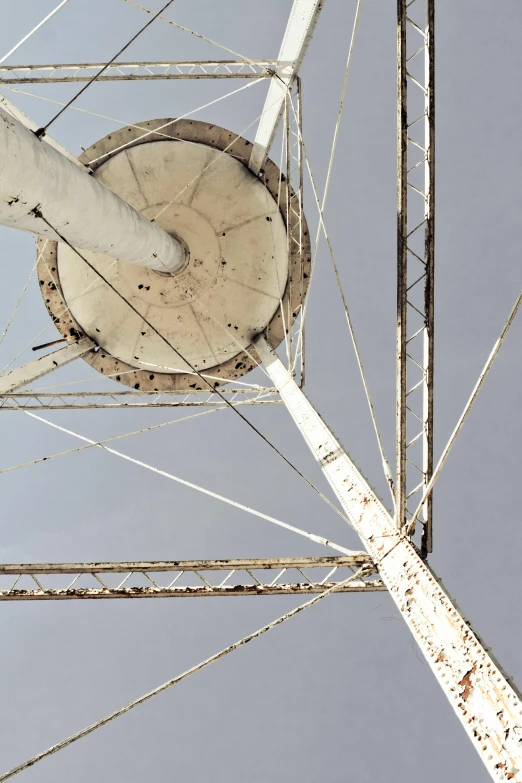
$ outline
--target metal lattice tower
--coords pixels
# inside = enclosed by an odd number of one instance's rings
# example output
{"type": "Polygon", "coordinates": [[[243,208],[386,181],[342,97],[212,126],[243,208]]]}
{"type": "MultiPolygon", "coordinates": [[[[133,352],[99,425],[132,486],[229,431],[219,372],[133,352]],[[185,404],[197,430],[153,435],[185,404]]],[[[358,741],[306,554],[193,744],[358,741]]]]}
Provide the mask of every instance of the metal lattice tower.
{"type": "MultiPolygon", "coordinates": [[[[0,96],[0,223],[39,235],[36,267],[40,289],[58,338],[36,348],[61,347],[0,374],[0,410],[34,415],[40,410],[194,408],[193,417],[230,408],[331,506],[333,505],[244,414],[245,406],[285,406],[343,509],[335,509],[357,533],[365,551],[353,551],[121,453],[109,444],[136,433],[95,441],[51,421],[46,423],[83,441],[77,448],[16,466],[22,467],[83,449],[101,449],[335,550],[335,555],[313,557],[0,564],[0,601],[298,595],[315,597],[157,689],[2,775],[3,781],[77,740],[332,593],[388,592],[493,780],[522,782],[522,702],[518,693],[426,562],[433,547],[433,484],[519,308],[520,294],[439,464],[435,467],[433,444],[435,222],[435,0],[397,0],[397,246],[396,477],[392,480],[378,435],[396,513],[390,513],[305,394],[305,318],[317,244],[312,246],[304,210],[305,178],[308,163],[303,136],[303,108],[300,69],[322,9],[323,0],[294,0],[278,59],[175,62],[125,62],[121,53],[109,63],[10,65],[0,62],[0,85],[71,83],[85,91],[93,82],[228,79],[246,86],[261,80],[268,89],[252,143],[237,130],[183,117],[144,120],[103,137],[76,158],[52,138],[52,122],[74,103],[72,98],[45,127],[39,127],[6,98],[0,96]],[[79,358],[113,385],[90,391],[55,391],[31,384],[79,358]],[[270,385],[250,384],[247,373],[261,367],[270,385]],[[275,163],[274,140],[281,139],[281,160],[275,163]]],[[[324,220],[324,208],[342,110],[341,101],[323,201],[311,182],[319,211],[319,226],[328,240],[350,331],[352,327],[324,220]]],[[[167,426],[168,422],[150,425],[139,432],[167,426]]],[[[345,75],[350,66],[355,25],[345,75]]]]}

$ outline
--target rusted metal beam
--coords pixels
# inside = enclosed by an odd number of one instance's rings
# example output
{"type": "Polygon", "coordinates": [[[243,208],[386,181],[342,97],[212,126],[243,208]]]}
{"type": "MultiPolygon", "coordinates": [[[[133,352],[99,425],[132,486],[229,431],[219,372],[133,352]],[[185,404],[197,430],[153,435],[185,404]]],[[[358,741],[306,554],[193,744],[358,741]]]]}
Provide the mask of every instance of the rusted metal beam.
{"type": "Polygon", "coordinates": [[[396,364],[396,478],[395,482],[396,520],[397,527],[402,527],[404,523],[406,502],[406,367],[407,259],[407,200],[408,196],[407,183],[407,93],[406,36],[407,0],[398,0],[397,41],[397,225],[397,305],[396,364]]]}
{"type": "MultiPolygon", "coordinates": [[[[40,589],[14,589],[9,592],[0,592],[0,601],[41,600],[107,599],[128,598],[173,598],[269,596],[297,594],[302,595],[320,594],[338,582],[327,582],[317,583],[285,583],[274,585],[239,584],[235,585],[213,586],[198,585],[183,587],[142,587],[100,588],[40,589]]],[[[354,593],[388,591],[381,579],[373,580],[356,580],[338,589],[337,593],[354,593]]]]}
{"type": "MultiPolygon", "coordinates": [[[[398,0],[397,36],[398,90],[397,289],[396,460],[396,509],[397,524],[402,530],[411,518],[433,472],[433,404],[435,187],[435,60],[434,0],[398,0]]],[[[432,551],[432,495],[424,505],[421,519],[423,526],[420,544],[423,557],[432,551]]]]}
{"type": "Polygon", "coordinates": [[[260,337],[255,340],[256,350],[295,422],[378,570],[385,585],[456,714],[493,779],[522,781],[522,700],[520,694],[484,646],[422,558],[413,544],[395,522],[339,442],[291,377],[288,371],[264,339],[260,337]]]}
{"type": "MultiPolygon", "coordinates": [[[[125,598],[250,596],[300,594],[304,595],[320,593],[332,586],[343,582],[354,569],[373,564],[370,556],[364,552],[355,552],[349,556],[334,557],[326,556],[320,557],[170,561],[137,561],[76,563],[0,564],[0,601],[25,600],[49,600],[125,598]],[[52,576],[73,576],[66,586],[53,583],[52,576]],[[320,568],[327,571],[322,577],[309,576],[307,571],[320,568]],[[108,584],[106,580],[111,574],[125,577],[116,584],[108,584]],[[303,581],[282,581],[296,571],[302,576],[303,581]],[[190,578],[190,585],[178,584],[183,577],[190,578]],[[88,585],[79,585],[81,577],[88,585]]],[[[362,592],[387,590],[381,579],[360,578],[340,587],[338,592],[362,592]]]]}
{"type": "MultiPolygon", "coordinates": [[[[434,14],[435,0],[426,0],[426,50],[425,55],[426,93],[425,103],[426,107],[425,132],[426,145],[425,184],[426,199],[425,206],[425,249],[426,279],[424,289],[424,310],[425,314],[424,349],[426,378],[424,386],[423,409],[423,418],[425,423],[423,441],[423,463],[422,467],[423,479],[422,494],[426,489],[433,474],[434,463],[433,458],[434,376],[434,300],[435,260],[435,18],[434,14]]],[[[424,556],[433,551],[433,495],[431,492],[423,509],[423,527],[421,547],[424,556]]]]}
{"type": "Polygon", "coordinates": [[[264,570],[298,568],[339,567],[344,566],[357,567],[372,563],[371,557],[365,552],[355,552],[351,555],[280,558],[267,558],[198,560],[156,561],[78,562],[58,563],[8,564],[0,564],[0,575],[21,574],[34,574],[38,575],[53,574],[103,573],[152,572],[180,572],[201,570],[222,571],[253,569],[264,570]]]}

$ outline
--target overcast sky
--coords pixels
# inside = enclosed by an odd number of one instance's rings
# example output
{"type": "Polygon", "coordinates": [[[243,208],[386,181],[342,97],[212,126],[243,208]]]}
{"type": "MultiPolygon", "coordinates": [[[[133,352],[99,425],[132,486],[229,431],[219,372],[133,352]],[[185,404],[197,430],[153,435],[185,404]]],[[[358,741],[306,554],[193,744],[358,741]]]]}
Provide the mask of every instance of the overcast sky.
{"type": "MultiPolygon", "coordinates": [[[[490,779],[389,598],[383,593],[334,596],[22,775],[33,783],[166,781],[280,783],[327,780],[478,783],[490,779]]],[[[522,6],[515,0],[505,0],[499,13],[485,0],[438,1],[437,11],[436,453],[440,453],[520,289],[520,94],[522,6]]],[[[2,603],[0,773],[168,679],[297,605],[298,597],[240,599],[2,603]]],[[[325,554],[329,551],[95,449],[1,476],[2,522],[0,557],[4,562],[297,556],[325,554]]],[[[326,220],[346,290],[388,454],[394,451],[396,104],[395,2],[363,0],[326,220]]],[[[520,601],[520,409],[522,320],[518,317],[439,481],[435,492],[433,568],[509,673],[522,684],[520,601]]],[[[122,451],[349,547],[361,548],[353,532],[229,410],[127,440],[122,451]]],[[[386,487],[329,259],[323,245],[319,252],[309,311],[307,393],[387,503],[386,487]]],[[[324,183],[355,7],[355,0],[327,0],[303,68],[304,137],[317,183],[324,183]]],[[[10,58],[11,63],[103,62],[111,58],[147,18],[122,0],[70,0],[58,15],[10,58]]],[[[276,57],[291,0],[177,0],[167,13],[173,19],[251,58],[276,57]]],[[[128,123],[183,114],[238,86],[238,81],[207,80],[94,84],[75,105],[128,123]]],[[[78,445],[75,440],[19,413],[1,412],[3,468],[78,445]]],[[[226,54],[158,20],[125,54],[124,60],[224,59],[226,54]]],[[[157,411],[48,412],[47,417],[96,440],[185,415],[166,409],[157,411]]],[[[1,328],[5,324],[35,261],[34,238],[2,227],[1,328]]],[[[284,407],[247,408],[247,414],[323,491],[329,491],[284,407]]],[[[2,347],[2,367],[50,323],[34,279],[2,347]]],[[[260,112],[267,86],[262,83],[195,115],[241,134],[260,112]]],[[[52,128],[53,135],[76,155],[119,124],[70,110],[52,128]]],[[[3,8],[0,57],[53,8],[56,0],[19,0],[3,8]]],[[[42,125],[56,112],[52,103],[4,90],[4,94],[42,125]]],[[[73,95],[78,85],[27,85],[27,91],[60,102],[73,95]]],[[[94,376],[89,367],[79,361],[42,385],[94,376]]],[[[316,210],[308,187],[305,211],[315,236],[316,210]]],[[[51,324],[41,342],[57,334],[51,324]]],[[[19,363],[35,356],[26,350],[19,363]]]]}

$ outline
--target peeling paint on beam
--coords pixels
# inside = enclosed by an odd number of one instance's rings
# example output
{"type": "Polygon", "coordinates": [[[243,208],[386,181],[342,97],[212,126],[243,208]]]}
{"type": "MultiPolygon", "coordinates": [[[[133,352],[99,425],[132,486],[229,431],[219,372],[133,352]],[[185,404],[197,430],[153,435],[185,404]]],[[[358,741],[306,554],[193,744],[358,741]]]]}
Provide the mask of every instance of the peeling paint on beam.
{"type": "MultiPolygon", "coordinates": [[[[27,600],[107,599],[126,598],[166,598],[227,597],[270,596],[296,594],[301,595],[318,594],[333,586],[335,582],[315,583],[292,583],[269,586],[259,585],[227,585],[220,587],[191,586],[175,588],[138,587],[124,588],[87,588],[43,590],[14,590],[0,594],[0,601],[27,600]]],[[[364,581],[360,579],[338,589],[337,593],[350,593],[386,591],[386,587],[381,580],[364,581]]]]}
{"type": "Polygon", "coordinates": [[[410,541],[397,527],[393,519],[355,464],[292,378],[282,363],[264,339],[260,337],[255,340],[256,350],[294,420],[376,566],[396,605],[456,714],[493,779],[522,783],[522,700],[519,692],[481,641],[410,541]]]}
{"type": "Polygon", "coordinates": [[[96,562],[23,564],[0,564],[0,574],[33,574],[37,575],[54,574],[103,573],[140,573],[149,572],[153,573],[167,571],[183,572],[207,570],[213,571],[222,570],[240,570],[244,569],[263,570],[279,569],[353,566],[358,567],[372,562],[371,557],[365,552],[355,552],[347,556],[329,556],[278,558],[223,559],[209,560],[147,561],[96,562]]]}

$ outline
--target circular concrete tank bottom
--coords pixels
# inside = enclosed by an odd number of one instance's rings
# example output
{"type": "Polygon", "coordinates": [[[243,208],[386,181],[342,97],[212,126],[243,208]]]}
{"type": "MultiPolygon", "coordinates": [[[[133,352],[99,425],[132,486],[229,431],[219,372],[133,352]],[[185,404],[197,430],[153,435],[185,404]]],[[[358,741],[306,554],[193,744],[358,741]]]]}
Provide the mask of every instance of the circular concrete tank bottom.
{"type": "Polygon", "coordinates": [[[39,279],[43,297],[59,331],[70,340],[80,333],[89,335],[102,349],[84,358],[98,371],[126,385],[144,390],[172,391],[191,388],[208,388],[188,365],[200,371],[213,386],[240,377],[254,367],[257,357],[251,343],[254,336],[266,329],[269,341],[275,348],[284,337],[281,303],[286,324],[296,318],[308,281],[310,260],[308,231],[303,216],[299,225],[298,197],[288,192],[277,167],[269,160],[260,179],[246,168],[252,145],[228,131],[197,121],[156,120],[112,133],[85,151],[79,159],[92,165],[93,175],[145,216],[182,241],[188,249],[188,263],[173,276],[121,262],[106,255],[74,250],[62,243],[40,241],[39,279]],[[287,198],[294,199],[290,231],[302,241],[289,244],[293,251],[288,256],[287,223],[287,198]]]}

